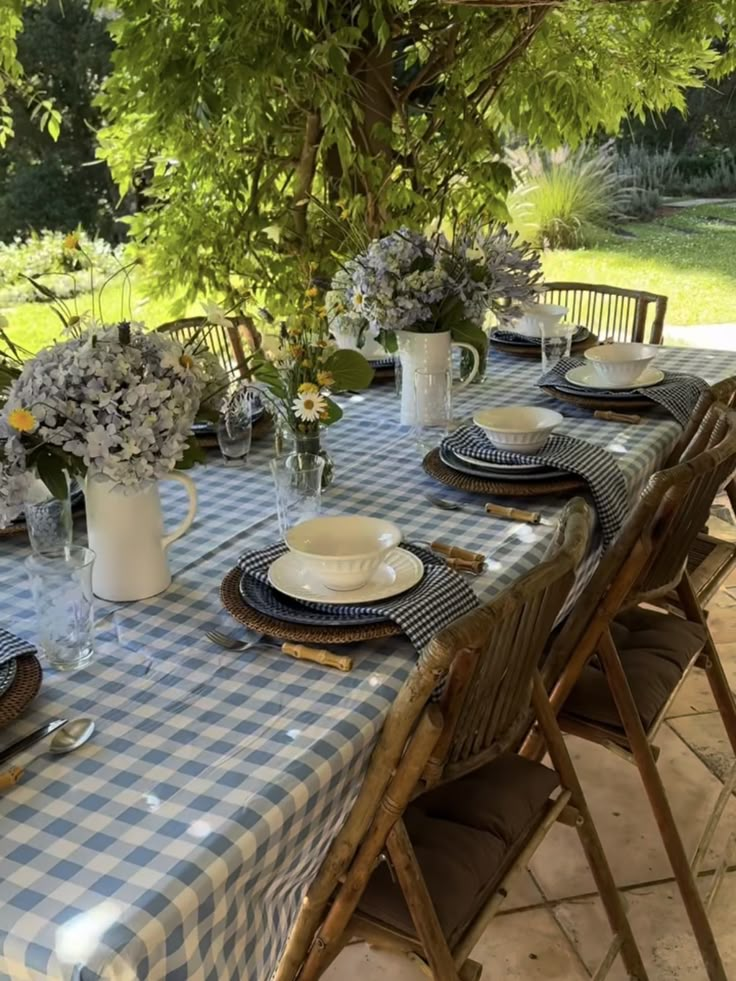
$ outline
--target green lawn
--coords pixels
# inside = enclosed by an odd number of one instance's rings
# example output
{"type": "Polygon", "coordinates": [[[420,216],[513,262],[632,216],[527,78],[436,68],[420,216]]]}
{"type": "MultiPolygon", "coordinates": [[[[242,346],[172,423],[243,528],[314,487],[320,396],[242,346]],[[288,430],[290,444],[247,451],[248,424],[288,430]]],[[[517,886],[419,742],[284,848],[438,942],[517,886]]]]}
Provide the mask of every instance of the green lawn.
{"type": "MultiPolygon", "coordinates": [[[[572,251],[561,250],[545,253],[543,260],[545,278],[626,286],[662,293],[669,297],[667,324],[674,325],[736,323],[736,208],[735,204],[710,205],[689,209],[646,223],[630,223],[623,227],[630,236],[606,235],[595,248],[572,251]]],[[[174,296],[147,301],[132,276],[133,311],[129,307],[128,288],[123,296],[123,285],[111,284],[103,293],[103,313],[107,321],[133,317],[153,327],[182,315],[200,313],[199,304],[192,304],[182,313],[174,296]]],[[[0,310],[9,320],[11,338],[33,352],[51,342],[59,333],[59,322],[47,303],[26,303],[0,310]]],[[[735,346],[728,338],[714,338],[709,346],[735,346]]],[[[89,297],[78,297],[78,313],[89,308],[89,297]]],[[[674,343],[682,343],[682,337],[675,336],[674,343]]]]}
{"type": "Polygon", "coordinates": [[[571,251],[563,250],[546,253],[543,260],[545,279],[589,282],[642,289],[667,295],[669,299],[666,322],[673,325],[736,323],[736,204],[703,206],[682,211],[651,222],[627,224],[624,229],[635,237],[608,235],[595,248],[571,251]],[[707,221],[709,217],[720,218],[720,222],[707,221]]]}
{"type": "MultiPolygon", "coordinates": [[[[116,322],[122,319],[140,320],[152,327],[158,326],[179,316],[201,314],[198,303],[182,310],[175,296],[146,300],[133,274],[130,286],[112,282],[102,293],[102,306],[104,319],[108,322],[116,322]],[[130,302],[131,290],[133,299],[132,309],[130,302]]],[[[59,336],[61,324],[49,304],[45,303],[26,303],[11,307],[0,308],[0,312],[7,318],[9,325],[9,335],[14,341],[26,349],[34,352],[50,343],[59,336]]],[[[66,301],[72,311],[80,314],[90,309],[89,293],[66,301]]]]}

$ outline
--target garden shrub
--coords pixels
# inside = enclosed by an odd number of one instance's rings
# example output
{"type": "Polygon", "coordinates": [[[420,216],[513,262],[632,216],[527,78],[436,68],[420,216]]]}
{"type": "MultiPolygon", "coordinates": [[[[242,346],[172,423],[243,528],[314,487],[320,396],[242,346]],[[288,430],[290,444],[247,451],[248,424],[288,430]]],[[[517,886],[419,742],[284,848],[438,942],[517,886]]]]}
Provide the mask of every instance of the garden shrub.
{"type": "Polygon", "coordinates": [[[513,226],[528,241],[538,247],[563,248],[576,248],[593,244],[613,220],[625,214],[630,191],[617,168],[616,156],[609,145],[597,149],[585,145],[575,151],[564,150],[552,152],[517,150],[511,155],[521,181],[508,199],[508,206],[513,226]]]}

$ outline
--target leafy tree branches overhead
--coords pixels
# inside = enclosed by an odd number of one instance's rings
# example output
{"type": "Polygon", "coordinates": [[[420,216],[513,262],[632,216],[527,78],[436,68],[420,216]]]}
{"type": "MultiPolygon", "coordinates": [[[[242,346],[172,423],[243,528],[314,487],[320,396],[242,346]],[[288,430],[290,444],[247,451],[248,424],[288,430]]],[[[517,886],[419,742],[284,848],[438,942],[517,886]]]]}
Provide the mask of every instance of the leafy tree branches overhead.
{"type": "Polygon", "coordinates": [[[564,0],[558,6],[478,9],[426,0],[206,0],[116,0],[117,16],[111,26],[118,48],[100,101],[109,124],[102,134],[102,152],[123,192],[143,172],[150,206],[133,218],[132,227],[154,279],[164,289],[175,279],[196,290],[219,291],[233,296],[257,284],[272,283],[270,302],[282,295],[287,306],[292,254],[310,258],[327,274],[334,251],[357,251],[365,238],[407,222],[417,225],[448,213],[502,215],[512,176],[500,155],[500,139],[508,129],[548,146],[577,143],[601,127],[613,134],[626,114],[683,105],[683,90],[733,66],[733,56],[722,43],[736,19],[736,0],[680,0],[633,3],[564,0]]]}

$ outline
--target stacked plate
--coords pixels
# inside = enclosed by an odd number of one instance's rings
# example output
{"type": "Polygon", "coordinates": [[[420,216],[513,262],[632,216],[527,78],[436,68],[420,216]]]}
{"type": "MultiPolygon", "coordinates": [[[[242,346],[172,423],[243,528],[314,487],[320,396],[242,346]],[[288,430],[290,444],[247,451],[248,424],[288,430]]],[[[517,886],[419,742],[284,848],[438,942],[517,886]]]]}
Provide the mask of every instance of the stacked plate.
{"type": "Polygon", "coordinates": [[[649,365],[635,381],[631,382],[614,384],[607,380],[602,380],[594,366],[590,364],[585,364],[569,369],[564,376],[564,382],[556,387],[567,388],[583,393],[597,392],[603,392],[609,397],[616,397],[619,392],[623,398],[628,398],[630,392],[643,388],[647,388],[661,383],[665,377],[664,371],[649,365]]]}
{"type": "MultiPolygon", "coordinates": [[[[527,349],[532,348],[538,350],[541,343],[541,339],[517,333],[508,329],[499,327],[492,329],[488,339],[493,343],[512,348],[527,349]]],[[[590,330],[583,326],[578,326],[570,341],[573,346],[578,345],[589,340],[593,336],[590,330]]]]}
{"type": "Polygon", "coordinates": [[[424,565],[421,558],[413,550],[399,547],[390,552],[367,583],[358,589],[336,591],[327,588],[311,575],[298,555],[288,551],[275,559],[268,568],[268,582],[264,582],[261,575],[245,571],[240,576],[239,591],[242,598],[249,607],[268,617],[288,623],[319,627],[359,627],[389,622],[386,617],[375,612],[370,606],[405,593],[420,583],[424,575],[424,565]]]}
{"type": "Polygon", "coordinates": [[[479,478],[485,478],[492,481],[511,482],[517,483],[522,482],[547,481],[554,478],[569,477],[568,473],[546,464],[520,463],[491,463],[479,460],[452,450],[448,445],[442,444],[439,449],[440,460],[448,467],[460,473],[479,478]]]}

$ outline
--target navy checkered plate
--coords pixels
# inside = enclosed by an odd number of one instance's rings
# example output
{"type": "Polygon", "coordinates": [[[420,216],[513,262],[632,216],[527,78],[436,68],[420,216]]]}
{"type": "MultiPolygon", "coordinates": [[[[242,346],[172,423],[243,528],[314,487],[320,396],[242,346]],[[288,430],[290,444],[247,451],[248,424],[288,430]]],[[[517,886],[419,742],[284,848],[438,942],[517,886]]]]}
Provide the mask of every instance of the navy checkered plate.
{"type": "Polygon", "coordinates": [[[354,608],[337,615],[305,604],[284,595],[245,571],[241,576],[239,590],[245,602],[255,610],[270,617],[293,623],[329,627],[352,626],[361,626],[386,622],[386,617],[370,612],[362,612],[354,608]]]}
{"type": "Polygon", "coordinates": [[[4,695],[13,683],[15,679],[17,671],[17,659],[14,658],[0,665],[0,696],[4,695]]]}

